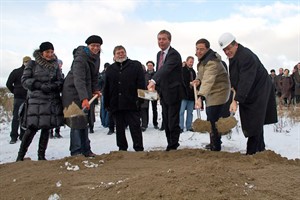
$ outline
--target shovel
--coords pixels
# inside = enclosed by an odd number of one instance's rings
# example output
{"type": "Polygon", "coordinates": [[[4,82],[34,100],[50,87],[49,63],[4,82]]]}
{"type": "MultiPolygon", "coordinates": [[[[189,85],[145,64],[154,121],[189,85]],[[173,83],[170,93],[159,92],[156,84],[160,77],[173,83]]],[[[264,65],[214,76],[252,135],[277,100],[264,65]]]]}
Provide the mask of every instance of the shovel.
{"type": "MultiPolygon", "coordinates": [[[[230,116],[226,118],[220,118],[216,123],[217,131],[218,129],[219,134],[224,135],[225,135],[231,132],[231,129],[235,127],[236,126],[238,122],[234,116],[235,113],[233,112],[231,112],[230,116]]],[[[233,89],[232,88],[233,94],[232,101],[234,100],[236,93],[237,92],[233,89]]]]}
{"type": "MultiPolygon", "coordinates": [[[[197,118],[193,123],[192,127],[193,127],[194,132],[198,132],[202,133],[211,132],[211,125],[209,121],[203,120],[201,119],[201,115],[200,108],[196,108],[197,114],[197,118]]],[[[194,91],[195,104],[197,100],[197,93],[196,86],[194,83],[193,87],[194,91]]]]}
{"type": "MultiPolygon", "coordinates": [[[[85,113],[86,108],[85,107],[81,110],[76,103],[72,102],[72,104],[66,108],[64,109],[64,113],[65,123],[66,125],[73,129],[83,129],[87,127],[88,122],[88,118],[87,113],[85,113]]],[[[96,94],[89,102],[90,105],[98,96],[96,94]]]]}
{"type": "Polygon", "coordinates": [[[158,100],[159,96],[158,98],[158,94],[157,91],[152,91],[140,89],[137,89],[138,95],[138,97],[144,99],[152,101],[154,101],[158,100]]]}

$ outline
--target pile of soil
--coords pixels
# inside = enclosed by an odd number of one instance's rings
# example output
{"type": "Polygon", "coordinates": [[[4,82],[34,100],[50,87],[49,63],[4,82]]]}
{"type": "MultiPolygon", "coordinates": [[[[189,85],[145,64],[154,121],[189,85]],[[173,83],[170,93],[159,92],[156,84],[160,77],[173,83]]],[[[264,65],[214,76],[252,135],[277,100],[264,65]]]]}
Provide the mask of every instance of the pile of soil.
{"type": "Polygon", "coordinates": [[[82,156],[72,157],[67,157],[63,159],[50,161],[36,161],[26,160],[22,162],[4,164],[0,165],[1,178],[0,199],[72,199],[103,199],[107,200],[122,199],[140,200],[149,199],[159,199],[214,200],[256,200],[260,199],[267,200],[295,200],[300,198],[300,159],[289,160],[271,151],[267,151],[249,156],[238,153],[214,152],[198,149],[185,149],[169,152],[162,151],[144,152],[114,152],[97,156],[93,158],[86,158],[82,156]]]}

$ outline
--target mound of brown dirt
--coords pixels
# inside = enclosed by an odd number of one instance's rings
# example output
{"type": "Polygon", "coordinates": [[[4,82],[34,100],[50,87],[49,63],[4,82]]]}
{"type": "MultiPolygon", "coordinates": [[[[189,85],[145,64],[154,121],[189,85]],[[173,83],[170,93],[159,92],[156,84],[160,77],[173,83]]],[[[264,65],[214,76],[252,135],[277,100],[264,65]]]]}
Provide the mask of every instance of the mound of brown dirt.
{"type": "Polygon", "coordinates": [[[1,178],[0,199],[47,199],[51,196],[60,199],[103,199],[112,200],[129,199],[133,200],[156,199],[169,199],[175,200],[180,199],[211,200],[256,200],[260,199],[267,200],[295,200],[300,198],[300,160],[288,160],[271,151],[267,151],[251,156],[243,155],[239,153],[213,152],[197,149],[185,149],[168,152],[161,151],[149,152],[113,152],[109,154],[99,155],[94,158],[76,157],[68,157],[60,160],[50,161],[32,161],[28,160],[21,162],[0,165],[1,178]]]}

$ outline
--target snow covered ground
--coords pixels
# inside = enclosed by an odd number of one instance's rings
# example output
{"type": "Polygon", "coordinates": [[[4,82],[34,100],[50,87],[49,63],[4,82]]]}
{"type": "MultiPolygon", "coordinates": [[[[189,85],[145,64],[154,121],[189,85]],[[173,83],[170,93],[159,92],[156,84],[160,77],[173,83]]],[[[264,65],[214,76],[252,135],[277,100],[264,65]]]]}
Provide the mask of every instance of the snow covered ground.
{"type": "MultiPolygon", "coordinates": [[[[290,159],[300,158],[300,123],[292,123],[290,119],[283,118],[279,118],[279,122],[275,125],[268,125],[264,127],[265,137],[266,149],[271,150],[279,154],[283,157],[290,159]]],[[[95,125],[95,133],[90,134],[91,146],[93,152],[97,154],[103,154],[118,150],[116,143],[116,138],[115,134],[107,136],[108,128],[102,128],[98,115],[95,125]]],[[[15,144],[9,144],[10,138],[10,123],[2,123],[0,129],[0,164],[11,162],[15,161],[19,147],[21,142],[19,141],[15,144]]],[[[51,160],[58,159],[70,156],[69,148],[70,140],[70,129],[67,127],[61,127],[61,133],[64,138],[58,139],[50,139],[46,153],[46,159],[51,160]]],[[[165,150],[167,143],[164,131],[160,131],[153,128],[151,115],[148,129],[143,134],[143,139],[145,151],[165,150]]],[[[231,152],[238,152],[245,153],[247,139],[244,137],[239,123],[237,127],[233,129],[232,134],[228,135],[222,137],[222,151],[231,152]]],[[[209,143],[209,135],[207,134],[192,132],[183,132],[180,136],[180,145],[179,149],[188,148],[202,148],[209,143]]],[[[37,152],[39,136],[39,132],[38,132],[28,150],[26,157],[29,157],[33,160],[37,160],[37,152]]],[[[129,151],[134,151],[132,147],[132,142],[129,130],[126,130],[127,138],[129,146],[129,151]]],[[[207,118],[204,110],[201,113],[203,119],[207,118]]],[[[194,111],[194,119],[196,119],[196,111],[194,111]]],[[[159,116],[159,126],[161,122],[161,118],[159,116]]],[[[239,121],[239,116],[237,113],[236,117],[239,121]]],[[[157,107],[160,111],[160,106],[157,107]]]]}

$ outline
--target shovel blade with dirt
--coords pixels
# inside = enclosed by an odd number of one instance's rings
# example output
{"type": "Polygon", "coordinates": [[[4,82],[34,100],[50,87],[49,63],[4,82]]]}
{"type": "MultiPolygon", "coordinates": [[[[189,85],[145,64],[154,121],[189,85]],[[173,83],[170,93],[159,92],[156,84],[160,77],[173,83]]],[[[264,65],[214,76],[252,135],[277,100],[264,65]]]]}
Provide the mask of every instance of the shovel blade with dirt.
{"type": "MultiPolygon", "coordinates": [[[[235,127],[236,126],[238,122],[234,116],[235,113],[231,112],[230,116],[225,118],[221,118],[216,122],[216,126],[219,133],[219,134],[224,135],[225,135],[231,132],[231,129],[235,127]]],[[[234,100],[236,93],[234,89],[232,89],[233,93],[233,96],[232,101],[234,100]]]]}
{"type": "MultiPolygon", "coordinates": [[[[204,133],[211,132],[211,125],[209,121],[203,120],[201,118],[200,108],[197,108],[197,119],[193,122],[192,127],[194,132],[204,133]]],[[[197,100],[197,91],[195,83],[193,86],[194,92],[195,104],[197,100]]]]}
{"type": "MultiPolygon", "coordinates": [[[[68,107],[64,109],[64,118],[65,124],[69,127],[73,129],[83,129],[87,127],[88,123],[88,115],[85,111],[84,113],[85,108],[81,109],[79,107],[75,102],[72,102],[72,104],[68,106],[68,107]]],[[[90,105],[98,96],[96,94],[89,102],[90,105]]]]}

